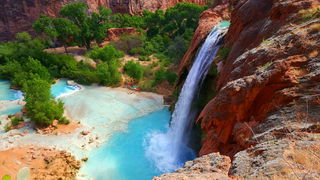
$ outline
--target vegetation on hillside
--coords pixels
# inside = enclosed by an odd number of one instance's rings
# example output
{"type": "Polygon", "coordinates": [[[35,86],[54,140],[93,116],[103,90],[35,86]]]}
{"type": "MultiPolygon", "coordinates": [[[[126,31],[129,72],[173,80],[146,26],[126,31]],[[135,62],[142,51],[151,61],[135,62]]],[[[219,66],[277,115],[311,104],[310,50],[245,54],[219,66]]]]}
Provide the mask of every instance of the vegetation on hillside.
{"type": "MultiPolygon", "coordinates": [[[[138,84],[144,89],[151,89],[161,82],[166,80],[171,84],[175,83],[176,75],[171,69],[171,64],[178,62],[186,51],[198,22],[200,14],[206,7],[188,3],[180,3],[164,11],[158,10],[154,12],[144,11],[141,16],[124,14],[112,14],[110,9],[99,7],[97,12],[89,11],[88,5],[82,2],[74,2],[61,8],[60,17],[54,18],[43,15],[33,24],[33,28],[44,38],[33,38],[27,33],[23,32],[16,35],[16,41],[0,43],[0,78],[10,80],[13,86],[21,89],[26,95],[26,103],[27,116],[38,124],[46,126],[51,124],[55,120],[62,122],[68,122],[63,116],[63,103],[52,98],[50,94],[50,88],[55,78],[68,78],[82,84],[90,84],[95,83],[106,86],[117,86],[121,80],[121,59],[126,54],[137,57],[139,62],[130,61],[124,64],[123,72],[140,83],[138,84]],[[74,45],[84,47],[88,50],[86,56],[94,60],[96,65],[89,64],[83,61],[76,61],[73,56],[66,54],[58,54],[48,53],[44,50],[50,47],[64,46],[67,53],[67,46],[74,45]],[[119,40],[101,48],[92,45],[101,43],[105,38],[107,30],[113,27],[121,28],[126,27],[135,27],[139,33],[135,35],[123,35],[119,40]],[[140,62],[147,62],[143,67],[140,62]]],[[[17,118],[13,123],[18,123],[17,118]]]]}

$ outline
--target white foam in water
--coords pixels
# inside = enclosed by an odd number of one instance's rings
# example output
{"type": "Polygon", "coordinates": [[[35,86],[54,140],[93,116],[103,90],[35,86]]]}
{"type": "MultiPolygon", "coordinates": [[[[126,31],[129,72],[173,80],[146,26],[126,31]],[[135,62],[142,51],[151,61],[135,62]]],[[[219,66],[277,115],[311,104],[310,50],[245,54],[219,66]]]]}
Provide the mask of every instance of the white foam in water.
{"type": "Polygon", "coordinates": [[[52,86],[51,91],[52,95],[57,99],[67,96],[68,96],[76,92],[81,90],[81,86],[79,85],[68,85],[67,81],[66,79],[62,79],[60,80],[52,86]]]}
{"type": "Polygon", "coordinates": [[[205,77],[220,46],[221,41],[226,32],[227,28],[219,26],[216,26],[210,33],[199,51],[192,67],[182,88],[178,101],[175,106],[175,110],[172,116],[171,126],[167,133],[165,134],[155,132],[149,135],[147,142],[146,152],[146,156],[156,163],[156,165],[159,170],[164,173],[173,171],[182,166],[185,161],[195,158],[195,155],[191,148],[188,147],[190,127],[191,129],[193,122],[191,111],[192,104],[205,77]]]}

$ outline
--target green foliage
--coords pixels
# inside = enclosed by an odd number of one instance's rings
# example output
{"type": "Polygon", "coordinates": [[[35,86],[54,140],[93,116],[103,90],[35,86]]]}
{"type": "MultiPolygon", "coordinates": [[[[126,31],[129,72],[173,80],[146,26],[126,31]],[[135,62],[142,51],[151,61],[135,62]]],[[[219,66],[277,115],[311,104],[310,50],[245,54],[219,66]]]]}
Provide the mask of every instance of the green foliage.
{"type": "Polygon", "coordinates": [[[215,0],[207,0],[206,5],[209,7],[213,7],[215,4],[215,0]]]}
{"type": "Polygon", "coordinates": [[[224,48],[220,48],[217,54],[217,57],[221,58],[223,60],[227,59],[228,56],[231,50],[231,48],[227,47],[222,47],[224,48]]]}
{"type": "Polygon", "coordinates": [[[15,118],[11,119],[11,123],[14,127],[15,126],[19,125],[20,122],[24,121],[23,118],[17,117],[13,117],[15,118]]]}
{"type": "Polygon", "coordinates": [[[86,47],[87,49],[91,49],[91,41],[102,42],[105,37],[106,30],[110,27],[111,10],[101,7],[98,8],[98,12],[90,12],[86,3],[80,2],[74,2],[76,3],[71,3],[63,7],[60,12],[60,15],[68,19],[76,26],[79,31],[74,37],[74,40],[76,43],[86,47]]]}
{"type": "MultiPolygon", "coordinates": [[[[22,64],[20,71],[13,71],[15,72],[12,79],[12,84],[19,87],[23,87],[25,82],[30,79],[36,78],[40,78],[47,81],[47,82],[51,82],[52,79],[51,76],[46,67],[42,66],[42,65],[39,61],[32,58],[28,58],[26,62],[22,64]]],[[[16,65],[18,68],[18,65],[13,63],[12,65],[15,67],[16,65]]],[[[13,67],[9,68],[12,69],[12,68],[13,67]]]]}
{"type": "Polygon", "coordinates": [[[11,130],[12,128],[11,127],[11,123],[7,123],[4,128],[5,132],[7,132],[11,130]]]}
{"type": "Polygon", "coordinates": [[[264,40],[261,42],[262,45],[267,44],[269,44],[273,42],[270,40],[264,40]]]}
{"type": "Polygon", "coordinates": [[[119,83],[121,79],[121,75],[118,69],[119,65],[117,61],[116,63],[116,60],[113,60],[108,63],[99,63],[97,66],[97,75],[101,85],[111,86],[115,85],[119,83]]]}
{"type": "Polygon", "coordinates": [[[16,36],[16,40],[19,42],[27,42],[32,40],[31,35],[26,32],[20,32],[22,33],[17,33],[16,36]]]}
{"type": "Polygon", "coordinates": [[[301,15],[302,22],[304,22],[320,17],[320,8],[318,7],[310,10],[306,10],[301,12],[302,16],[301,15]]]}
{"type": "Polygon", "coordinates": [[[129,75],[131,77],[135,79],[140,80],[143,76],[144,69],[143,68],[138,62],[130,61],[128,61],[125,65],[124,67],[125,73],[129,75]]]}
{"type": "Polygon", "coordinates": [[[132,55],[140,55],[144,56],[150,54],[142,47],[134,47],[136,48],[131,48],[133,49],[129,50],[129,54],[132,55]]]}
{"type": "Polygon", "coordinates": [[[16,36],[17,41],[9,42],[0,44],[0,64],[3,64],[14,59],[20,62],[24,61],[25,60],[29,57],[33,57],[42,52],[46,47],[45,43],[43,39],[37,38],[29,40],[30,36],[30,35],[24,32],[22,33],[18,33],[16,36]]]}
{"type": "Polygon", "coordinates": [[[61,124],[69,124],[70,122],[70,120],[65,117],[62,117],[59,121],[58,123],[61,124]]]}
{"type": "Polygon", "coordinates": [[[50,18],[45,15],[41,15],[39,19],[33,24],[33,27],[37,32],[46,34],[47,36],[51,38],[52,41],[60,43],[65,46],[70,44],[71,42],[72,44],[72,38],[77,36],[79,32],[79,28],[68,19],[64,18],[50,18]]]}
{"type": "Polygon", "coordinates": [[[51,98],[50,90],[51,86],[51,84],[44,80],[39,78],[35,78],[33,79],[27,80],[24,86],[23,90],[26,94],[25,101],[26,99],[26,103],[25,107],[27,111],[27,116],[37,124],[37,125],[46,126],[50,125],[56,118],[56,120],[60,120],[63,116],[64,109],[62,101],[57,102],[51,98]]]}
{"type": "Polygon", "coordinates": [[[2,180],[11,180],[11,176],[8,175],[4,175],[2,178],[2,180]]]}
{"type": "Polygon", "coordinates": [[[110,60],[119,58],[124,57],[124,53],[118,50],[111,45],[108,45],[104,47],[103,48],[95,47],[94,46],[93,50],[89,51],[86,56],[87,56],[93,59],[98,60],[98,59],[104,61],[110,61],[110,60]]]}
{"type": "Polygon", "coordinates": [[[189,41],[185,40],[183,37],[179,36],[176,36],[172,42],[170,42],[167,52],[168,50],[168,53],[169,57],[174,58],[172,59],[178,60],[182,58],[187,50],[189,45],[189,41]]]}
{"type": "Polygon", "coordinates": [[[157,84],[165,80],[167,80],[170,84],[174,84],[175,81],[177,76],[175,73],[169,70],[165,70],[164,68],[161,68],[155,72],[154,77],[155,75],[153,85],[155,86],[157,84]]]}
{"type": "Polygon", "coordinates": [[[264,71],[270,67],[273,63],[274,62],[268,62],[262,66],[257,67],[258,70],[260,71],[264,71]]]}
{"type": "Polygon", "coordinates": [[[142,61],[150,61],[152,59],[148,56],[139,56],[139,60],[142,61]]]}
{"type": "Polygon", "coordinates": [[[142,28],[146,25],[144,25],[144,20],[142,16],[134,15],[125,14],[121,14],[117,13],[118,14],[114,14],[111,18],[112,22],[114,27],[120,28],[133,27],[142,28]]]}
{"type": "Polygon", "coordinates": [[[218,76],[218,72],[217,67],[215,63],[212,63],[212,64],[209,70],[208,75],[213,77],[217,77],[218,76]]]}
{"type": "Polygon", "coordinates": [[[171,39],[166,35],[157,35],[151,38],[147,41],[146,41],[144,46],[147,52],[154,53],[162,53],[166,51],[167,47],[167,46],[171,41],[171,39]]]}
{"type": "Polygon", "coordinates": [[[122,51],[126,53],[126,54],[130,54],[133,55],[133,52],[132,54],[131,50],[136,48],[140,48],[144,46],[144,42],[146,38],[144,35],[145,34],[137,34],[135,35],[122,35],[118,41],[114,42],[113,43],[114,47],[118,48],[117,49],[122,51]]]}

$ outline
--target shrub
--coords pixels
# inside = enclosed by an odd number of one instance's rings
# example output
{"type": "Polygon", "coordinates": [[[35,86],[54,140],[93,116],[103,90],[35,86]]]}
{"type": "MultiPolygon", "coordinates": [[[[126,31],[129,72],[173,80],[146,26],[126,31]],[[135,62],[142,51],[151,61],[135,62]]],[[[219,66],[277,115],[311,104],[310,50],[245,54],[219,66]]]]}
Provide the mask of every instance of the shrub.
{"type": "Polygon", "coordinates": [[[132,61],[128,61],[125,65],[124,67],[125,73],[129,75],[131,77],[138,80],[142,79],[144,70],[142,66],[137,62],[132,61]]]}
{"type": "Polygon", "coordinates": [[[320,17],[320,8],[318,8],[320,7],[309,10],[304,10],[300,11],[300,14],[302,14],[301,18],[302,20],[302,22],[304,22],[320,17]]]}
{"type": "Polygon", "coordinates": [[[89,51],[86,56],[87,56],[93,59],[98,60],[98,59],[104,61],[110,61],[110,60],[119,58],[124,57],[124,53],[118,50],[111,45],[108,45],[102,48],[94,47],[93,50],[89,51]]]}
{"type": "Polygon", "coordinates": [[[15,126],[19,125],[20,122],[24,121],[23,118],[15,117],[12,119],[11,118],[11,123],[14,127],[15,126]]]}
{"type": "Polygon", "coordinates": [[[27,112],[27,116],[38,125],[45,126],[51,125],[54,120],[60,120],[63,116],[64,109],[64,105],[61,100],[57,102],[51,98],[50,87],[51,89],[51,84],[46,81],[42,79],[37,78],[35,79],[31,79],[27,81],[23,89],[23,90],[26,94],[26,105],[25,105],[27,112]]]}
{"type": "Polygon", "coordinates": [[[7,123],[4,128],[5,132],[7,132],[11,130],[12,128],[11,129],[11,124],[9,123],[7,123]]]}
{"type": "Polygon", "coordinates": [[[155,86],[156,85],[162,81],[166,80],[171,84],[173,84],[175,82],[177,75],[173,72],[169,70],[164,70],[164,68],[161,68],[155,72],[154,77],[154,81],[153,85],[155,86]]]}
{"type": "Polygon", "coordinates": [[[99,79],[99,83],[102,85],[111,86],[115,85],[119,83],[121,79],[121,75],[118,69],[118,63],[114,61],[112,61],[108,63],[99,63],[97,66],[97,75],[99,79]]]}
{"type": "Polygon", "coordinates": [[[2,178],[2,180],[11,180],[11,176],[8,175],[4,175],[2,178]]]}
{"type": "Polygon", "coordinates": [[[139,56],[139,60],[142,61],[150,61],[152,59],[148,56],[139,56]]]}
{"type": "Polygon", "coordinates": [[[70,120],[64,117],[63,117],[59,120],[59,124],[69,124],[70,122],[70,120]]]}
{"type": "Polygon", "coordinates": [[[137,48],[132,48],[129,52],[130,55],[148,55],[147,51],[142,47],[135,47],[137,48]]]}
{"type": "Polygon", "coordinates": [[[224,48],[220,48],[217,54],[217,56],[223,60],[227,59],[228,56],[231,50],[231,48],[227,47],[222,47],[224,48]]]}
{"type": "Polygon", "coordinates": [[[146,38],[145,38],[144,34],[140,34],[132,35],[124,34],[126,35],[122,35],[119,40],[112,43],[114,47],[121,51],[126,52],[124,53],[130,54],[131,49],[140,48],[144,46],[144,42],[146,38]]]}

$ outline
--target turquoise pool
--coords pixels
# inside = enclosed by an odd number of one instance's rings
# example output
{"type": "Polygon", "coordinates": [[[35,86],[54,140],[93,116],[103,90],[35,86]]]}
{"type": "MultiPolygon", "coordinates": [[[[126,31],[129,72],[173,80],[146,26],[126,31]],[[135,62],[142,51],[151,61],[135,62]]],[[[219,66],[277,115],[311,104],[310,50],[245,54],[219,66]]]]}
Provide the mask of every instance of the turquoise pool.
{"type": "Polygon", "coordinates": [[[221,28],[228,28],[230,25],[230,21],[221,21],[219,25],[221,28]]]}
{"type": "Polygon", "coordinates": [[[17,100],[21,98],[22,98],[22,92],[17,90],[14,90],[10,89],[10,82],[5,80],[0,80],[0,101],[5,100],[17,100]]]}
{"type": "Polygon", "coordinates": [[[67,80],[66,79],[62,79],[60,80],[52,86],[51,91],[52,97],[53,95],[56,99],[57,98],[61,97],[65,95],[71,94],[79,90],[81,88],[74,86],[72,86],[67,84],[67,80]]]}
{"type": "MultiPolygon", "coordinates": [[[[10,81],[2,80],[0,80],[0,116],[3,115],[7,115],[14,114],[18,112],[20,112],[23,107],[23,105],[16,103],[18,102],[14,103],[13,101],[23,98],[23,95],[21,91],[17,90],[10,89],[10,81]]],[[[79,88],[72,86],[71,86],[67,84],[67,80],[60,80],[55,84],[53,85],[51,90],[54,97],[59,97],[68,94],[72,93],[79,90],[79,88]]]]}
{"type": "Polygon", "coordinates": [[[80,174],[87,174],[86,178],[94,178],[97,180],[130,180],[134,179],[139,180],[150,180],[154,176],[163,174],[158,170],[153,162],[145,155],[148,139],[148,135],[152,132],[156,131],[163,132],[167,132],[170,117],[170,113],[167,107],[164,109],[130,121],[128,129],[126,132],[117,132],[103,145],[91,153],[88,161],[80,171],[80,174]]]}

